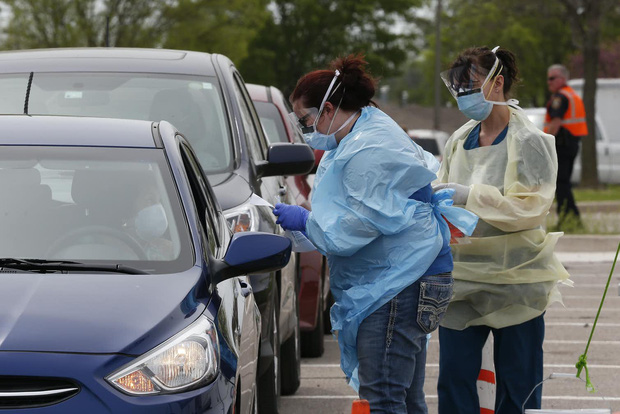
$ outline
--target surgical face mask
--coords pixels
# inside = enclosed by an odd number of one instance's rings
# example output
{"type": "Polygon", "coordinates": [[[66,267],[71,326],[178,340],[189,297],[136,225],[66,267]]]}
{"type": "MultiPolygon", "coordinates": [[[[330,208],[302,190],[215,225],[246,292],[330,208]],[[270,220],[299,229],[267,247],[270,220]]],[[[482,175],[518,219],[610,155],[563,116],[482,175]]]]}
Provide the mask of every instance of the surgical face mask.
{"type": "Polygon", "coordinates": [[[144,240],[152,240],[163,236],[168,227],[168,222],[164,208],[160,202],[140,210],[137,214],[134,222],[137,235],[144,240]]]}
{"type": "MultiPolygon", "coordinates": [[[[304,134],[305,139],[307,144],[313,148],[319,150],[325,150],[327,151],[336,148],[338,144],[335,135],[349,124],[357,114],[357,111],[349,117],[337,130],[330,134],[322,134],[316,130],[312,133],[304,134]]],[[[337,109],[328,129],[328,133],[333,123],[335,117],[339,109],[337,109]]]]}
{"type": "Polygon", "coordinates": [[[486,101],[482,92],[477,92],[472,94],[457,97],[457,104],[460,111],[468,118],[478,121],[483,121],[489,116],[493,108],[493,103],[489,101],[486,101]]]}

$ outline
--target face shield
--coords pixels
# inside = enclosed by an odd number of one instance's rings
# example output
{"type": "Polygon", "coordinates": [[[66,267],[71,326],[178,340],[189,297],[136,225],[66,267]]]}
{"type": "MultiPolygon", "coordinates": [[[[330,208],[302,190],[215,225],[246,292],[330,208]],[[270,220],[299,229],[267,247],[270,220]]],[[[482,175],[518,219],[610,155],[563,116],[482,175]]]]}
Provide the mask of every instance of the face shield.
{"type": "Polygon", "coordinates": [[[298,117],[295,112],[290,112],[288,115],[294,124],[300,126],[302,133],[306,134],[314,132],[314,124],[316,119],[319,112],[317,108],[313,107],[311,108],[304,108],[305,113],[302,117],[298,117]],[[312,123],[309,122],[312,121],[312,123]]]}
{"type": "Polygon", "coordinates": [[[316,124],[317,124],[325,104],[330,97],[335,93],[342,83],[340,83],[334,87],[336,80],[340,74],[340,70],[335,70],[334,76],[323,98],[319,108],[306,108],[304,109],[307,113],[300,118],[293,112],[288,115],[293,121],[296,124],[300,125],[301,129],[304,134],[313,133],[316,129],[316,124]],[[309,126],[307,121],[314,116],[314,122],[309,126]]]}
{"type": "MultiPolygon", "coordinates": [[[[494,64],[490,71],[482,67],[472,64],[470,64],[454,67],[441,73],[440,76],[453,97],[458,100],[458,98],[482,92],[487,83],[501,73],[503,66],[496,56],[494,64]]],[[[494,54],[499,46],[493,49],[494,54]]],[[[485,101],[488,96],[485,96],[485,101]]]]}

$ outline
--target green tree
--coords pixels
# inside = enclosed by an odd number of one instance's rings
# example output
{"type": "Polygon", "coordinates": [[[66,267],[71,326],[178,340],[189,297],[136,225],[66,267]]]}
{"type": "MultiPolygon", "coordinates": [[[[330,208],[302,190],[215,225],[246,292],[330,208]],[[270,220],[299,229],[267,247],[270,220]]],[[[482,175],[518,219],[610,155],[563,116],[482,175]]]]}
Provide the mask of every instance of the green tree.
{"type": "Polygon", "coordinates": [[[3,0],[12,16],[5,30],[6,37],[3,45],[4,49],[20,49],[91,46],[119,46],[152,47],[160,45],[167,28],[163,13],[168,5],[168,0],[3,0]]]}
{"type": "Polygon", "coordinates": [[[415,8],[422,0],[275,0],[270,3],[271,17],[251,44],[249,56],[239,65],[246,81],[277,86],[287,94],[292,90],[298,78],[309,71],[319,68],[325,68],[330,61],[337,57],[352,53],[364,52],[374,76],[384,77],[391,76],[398,72],[409,51],[414,50],[413,40],[415,36],[411,29],[411,24],[416,21],[415,8]]]}
{"type": "Polygon", "coordinates": [[[588,187],[598,187],[598,174],[595,134],[596,93],[601,37],[601,31],[607,25],[603,22],[607,19],[617,21],[620,14],[620,8],[615,0],[558,0],[564,5],[566,18],[570,23],[572,30],[574,42],[579,48],[583,55],[583,68],[584,78],[583,97],[589,134],[582,142],[581,162],[582,168],[581,185],[588,187]]]}
{"type": "Polygon", "coordinates": [[[167,9],[166,15],[171,23],[171,26],[164,44],[166,48],[193,50],[224,54],[234,62],[239,63],[248,55],[249,44],[270,16],[267,7],[269,0],[180,0],[177,4],[167,9]]]}

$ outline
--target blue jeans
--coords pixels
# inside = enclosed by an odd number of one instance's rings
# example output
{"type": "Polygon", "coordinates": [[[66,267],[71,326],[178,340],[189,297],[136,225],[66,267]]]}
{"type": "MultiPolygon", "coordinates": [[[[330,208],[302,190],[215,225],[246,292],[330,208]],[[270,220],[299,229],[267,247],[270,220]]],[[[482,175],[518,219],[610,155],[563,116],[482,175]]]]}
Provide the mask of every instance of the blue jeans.
{"type": "MultiPolygon", "coordinates": [[[[521,408],[530,392],[543,380],[543,343],[545,329],[543,315],[524,323],[499,329],[494,329],[487,326],[472,326],[461,331],[439,327],[440,351],[440,369],[438,383],[438,414],[480,414],[480,405],[477,390],[477,380],[481,366],[482,350],[490,332],[493,333],[494,359],[496,378],[496,391],[495,414],[522,414],[521,408]]],[[[541,405],[542,385],[530,397],[524,408],[539,409],[541,405]]]]}
{"type": "Polygon", "coordinates": [[[358,333],[357,346],[359,365],[358,371],[360,384],[359,398],[368,400],[372,413],[409,414],[427,414],[427,408],[423,389],[425,373],[427,334],[435,330],[438,326],[446,310],[452,295],[453,279],[450,272],[439,275],[422,277],[365,319],[360,326],[358,333]]]}

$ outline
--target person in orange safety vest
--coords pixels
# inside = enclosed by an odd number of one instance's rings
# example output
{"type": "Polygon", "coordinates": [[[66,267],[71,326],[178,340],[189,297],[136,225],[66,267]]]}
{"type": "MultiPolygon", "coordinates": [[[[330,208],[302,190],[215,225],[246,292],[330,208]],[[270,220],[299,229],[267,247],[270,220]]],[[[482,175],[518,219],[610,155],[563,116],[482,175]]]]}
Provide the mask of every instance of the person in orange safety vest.
{"type": "Polygon", "coordinates": [[[577,221],[580,225],[580,214],[574,199],[570,178],[573,171],[574,161],[577,155],[581,138],[588,134],[585,111],[583,101],[567,83],[569,76],[569,72],[564,65],[555,64],[549,67],[547,80],[548,88],[552,95],[547,104],[544,131],[555,136],[558,161],[558,170],[556,192],[556,196],[558,220],[557,227],[559,231],[568,216],[573,216],[577,221]]]}

